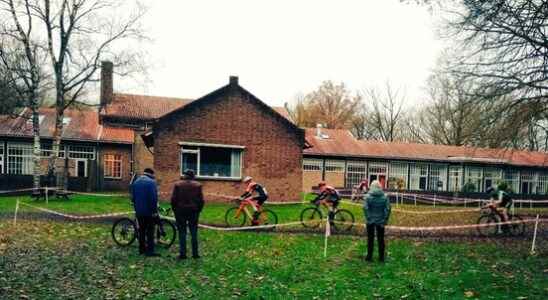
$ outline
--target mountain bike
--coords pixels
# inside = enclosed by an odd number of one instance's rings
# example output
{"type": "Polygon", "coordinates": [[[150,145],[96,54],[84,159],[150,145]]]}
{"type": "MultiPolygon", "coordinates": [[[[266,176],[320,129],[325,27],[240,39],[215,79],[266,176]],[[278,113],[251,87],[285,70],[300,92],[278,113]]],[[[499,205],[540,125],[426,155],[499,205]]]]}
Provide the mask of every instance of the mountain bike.
{"type": "Polygon", "coordinates": [[[278,218],[276,214],[272,210],[265,208],[260,209],[257,203],[250,197],[243,200],[239,198],[235,199],[236,206],[230,208],[226,211],[225,216],[225,221],[228,227],[243,227],[246,223],[247,219],[249,219],[248,225],[276,225],[278,222],[278,218]],[[260,210],[259,214],[255,223],[253,223],[253,213],[257,212],[260,210]],[[252,207],[252,212],[247,208],[252,207]]]}
{"type": "Polygon", "coordinates": [[[345,209],[332,208],[331,203],[326,200],[321,200],[316,204],[312,203],[313,206],[303,209],[301,213],[300,218],[302,225],[307,228],[315,228],[319,227],[322,222],[324,218],[324,214],[320,208],[320,204],[327,209],[327,216],[330,217],[329,211],[333,209],[334,211],[333,217],[329,220],[331,226],[337,231],[349,231],[353,227],[355,219],[353,214],[349,211],[345,209]]]}
{"type": "MultiPolygon", "coordinates": [[[[129,218],[125,217],[115,221],[112,227],[111,234],[114,241],[117,245],[124,247],[129,246],[137,239],[138,231],[138,223],[136,218],[129,218]]],[[[156,224],[155,231],[155,243],[161,247],[168,248],[174,243],[177,233],[176,225],[171,221],[162,217],[170,215],[171,209],[169,208],[163,208],[159,207],[159,217],[156,224]]]]}
{"type": "Polygon", "coordinates": [[[480,212],[481,216],[478,218],[477,225],[487,225],[485,226],[477,227],[478,233],[482,236],[493,236],[500,233],[512,235],[516,236],[523,235],[525,231],[525,225],[522,218],[518,215],[508,214],[508,221],[518,221],[518,223],[506,224],[496,224],[502,222],[502,216],[493,205],[488,205],[483,207],[482,207],[480,212]]]}

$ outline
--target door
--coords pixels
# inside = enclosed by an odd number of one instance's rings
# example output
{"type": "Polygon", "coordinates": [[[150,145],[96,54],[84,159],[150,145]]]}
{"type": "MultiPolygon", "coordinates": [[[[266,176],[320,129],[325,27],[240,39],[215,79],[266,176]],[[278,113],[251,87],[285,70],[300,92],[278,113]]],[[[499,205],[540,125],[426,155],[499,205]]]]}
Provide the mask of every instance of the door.
{"type": "Polygon", "coordinates": [[[87,160],[76,160],[76,172],[75,172],[77,177],[87,177],[87,160]]]}

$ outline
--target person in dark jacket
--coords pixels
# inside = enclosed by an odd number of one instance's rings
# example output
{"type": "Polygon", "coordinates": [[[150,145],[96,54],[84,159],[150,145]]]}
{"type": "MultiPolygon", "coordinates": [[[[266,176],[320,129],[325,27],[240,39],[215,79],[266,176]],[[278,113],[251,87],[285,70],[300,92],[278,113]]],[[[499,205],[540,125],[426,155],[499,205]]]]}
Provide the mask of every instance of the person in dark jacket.
{"type": "Polygon", "coordinates": [[[146,168],[143,175],[137,178],[131,185],[131,197],[134,207],[139,229],[138,235],[139,243],[139,253],[148,256],[160,256],[154,252],[154,235],[156,220],[158,216],[158,202],[157,185],[154,176],[154,172],[151,168],[146,168]]]}
{"type": "Polygon", "coordinates": [[[366,260],[371,262],[372,258],[374,245],[375,232],[376,230],[377,235],[379,254],[379,260],[384,263],[385,256],[384,226],[387,224],[391,210],[390,203],[384,193],[380,182],[376,180],[371,183],[369,192],[366,194],[363,209],[366,220],[367,236],[368,235],[366,260]]]}
{"type": "Polygon", "coordinates": [[[180,254],[177,259],[186,259],[186,244],[187,226],[191,235],[192,253],[192,257],[196,259],[200,257],[198,253],[198,244],[197,235],[199,215],[203,208],[204,204],[202,185],[198,182],[194,180],[195,175],[193,170],[186,170],[183,175],[181,180],[174,185],[171,198],[171,205],[175,215],[179,234],[180,254]]]}

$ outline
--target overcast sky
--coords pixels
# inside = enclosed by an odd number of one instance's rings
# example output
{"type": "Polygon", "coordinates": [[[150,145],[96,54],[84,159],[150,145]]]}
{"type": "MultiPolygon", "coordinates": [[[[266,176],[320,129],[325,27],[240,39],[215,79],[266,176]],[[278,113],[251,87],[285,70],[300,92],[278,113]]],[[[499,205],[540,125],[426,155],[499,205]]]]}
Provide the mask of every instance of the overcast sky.
{"type": "Polygon", "coordinates": [[[150,82],[145,86],[137,86],[120,78],[114,89],[137,93],[166,96],[197,98],[227,83],[229,75],[239,75],[240,84],[270,105],[282,105],[300,92],[307,93],[314,89],[324,80],[343,81],[353,90],[375,85],[381,85],[388,80],[395,86],[404,88],[410,101],[416,102],[422,98],[424,83],[441,49],[441,42],[436,40],[431,17],[426,8],[410,5],[399,4],[399,0],[329,0],[278,0],[274,1],[240,0],[208,0],[192,1],[170,0],[155,1],[149,0],[150,11],[144,22],[149,34],[153,40],[147,47],[152,67],[149,72],[150,82]]]}

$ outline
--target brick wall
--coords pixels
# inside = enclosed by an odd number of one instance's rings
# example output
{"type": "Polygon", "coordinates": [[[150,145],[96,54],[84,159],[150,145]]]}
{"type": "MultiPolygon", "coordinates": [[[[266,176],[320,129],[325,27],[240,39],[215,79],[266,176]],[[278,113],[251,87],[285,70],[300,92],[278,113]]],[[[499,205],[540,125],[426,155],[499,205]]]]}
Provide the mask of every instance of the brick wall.
{"type": "Polygon", "coordinates": [[[337,188],[344,187],[344,173],[338,172],[326,172],[325,175],[325,182],[329,185],[337,188]]]}
{"type": "Polygon", "coordinates": [[[148,150],[143,141],[140,135],[144,132],[136,130],[134,140],[134,171],[141,174],[145,168],[153,168],[154,162],[154,157],[152,153],[148,150]]]}
{"type": "Polygon", "coordinates": [[[312,192],[312,187],[313,187],[317,186],[320,181],[322,181],[322,171],[304,171],[303,174],[303,183],[302,188],[303,192],[307,193],[312,192]]]}
{"type": "MultiPolygon", "coordinates": [[[[304,137],[286,124],[283,120],[240,89],[234,88],[221,95],[195,103],[184,110],[173,114],[161,120],[154,128],[154,168],[156,172],[162,198],[167,199],[170,195],[173,183],[180,178],[180,141],[244,146],[243,157],[242,176],[251,176],[268,189],[270,197],[273,201],[288,201],[298,199],[302,188],[302,151],[304,137]]],[[[208,199],[217,200],[209,194],[221,194],[239,196],[243,190],[242,181],[199,180],[204,184],[204,191],[208,199]]]]}
{"type": "Polygon", "coordinates": [[[102,190],[126,190],[128,189],[132,174],[131,165],[131,147],[123,145],[103,145],[98,153],[99,156],[97,161],[98,165],[99,175],[102,180],[102,190]],[[118,179],[104,178],[104,156],[108,154],[120,154],[122,157],[122,178],[118,179]]]}

